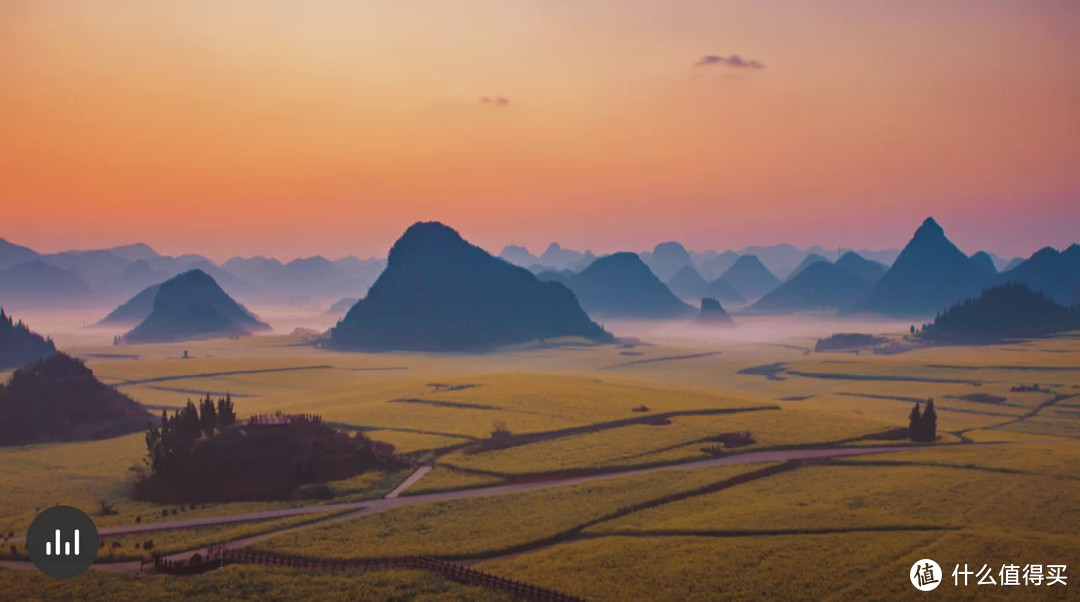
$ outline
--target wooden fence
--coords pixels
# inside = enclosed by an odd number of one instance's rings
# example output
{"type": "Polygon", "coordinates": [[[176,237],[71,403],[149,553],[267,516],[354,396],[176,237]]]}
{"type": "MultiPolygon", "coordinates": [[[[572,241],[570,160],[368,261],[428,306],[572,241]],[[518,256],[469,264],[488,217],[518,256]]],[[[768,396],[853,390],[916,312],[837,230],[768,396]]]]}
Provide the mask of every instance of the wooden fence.
{"type": "Polygon", "coordinates": [[[358,560],[313,560],[248,549],[227,549],[222,552],[224,557],[198,559],[203,562],[155,560],[155,567],[166,572],[194,573],[224,564],[238,563],[253,564],[314,571],[347,570],[417,569],[434,572],[454,581],[501,591],[516,597],[537,602],[583,602],[581,598],[473,569],[453,562],[429,557],[405,557],[358,560]]]}

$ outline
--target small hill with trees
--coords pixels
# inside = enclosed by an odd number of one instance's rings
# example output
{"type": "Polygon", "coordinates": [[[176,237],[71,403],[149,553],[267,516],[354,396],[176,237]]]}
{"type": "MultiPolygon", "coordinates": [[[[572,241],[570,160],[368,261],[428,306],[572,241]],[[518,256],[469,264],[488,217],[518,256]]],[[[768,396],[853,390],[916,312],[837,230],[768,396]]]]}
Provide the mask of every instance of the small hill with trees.
{"type": "Polygon", "coordinates": [[[1041,292],[1032,291],[1025,283],[1009,282],[985,290],[977,297],[951,306],[937,316],[933,322],[924,326],[920,334],[923,339],[940,342],[991,342],[1006,338],[1032,338],[1080,328],[1080,309],[1063,307],[1041,292]]]}
{"type": "Polygon", "coordinates": [[[244,423],[238,422],[230,396],[215,401],[208,395],[197,405],[189,400],[185,407],[171,415],[163,412],[159,426],[150,428],[146,436],[148,468],[134,485],[134,498],[161,503],[195,503],[252,500],[280,500],[298,497],[332,497],[329,487],[317,488],[310,485],[349,478],[376,466],[396,466],[391,445],[373,442],[360,433],[347,435],[323,423],[318,416],[278,414],[252,417],[244,423]]]}
{"type": "Polygon", "coordinates": [[[195,269],[183,273],[161,284],[154,298],[151,312],[141,323],[122,337],[121,342],[129,343],[169,342],[228,336],[246,336],[255,331],[270,330],[269,326],[259,320],[222,290],[213,278],[201,270],[195,269]]]}
{"type": "Polygon", "coordinates": [[[4,309],[0,307],[0,370],[6,370],[48,357],[56,353],[56,347],[52,340],[44,337],[30,330],[28,326],[21,321],[16,322],[13,318],[5,313],[4,309]]]}
{"type": "Polygon", "coordinates": [[[454,229],[437,222],[420,222],[410,227],[391,248],[386,269],[373,284],[366,297],[352,307],[331,331],[330,344],[335,348],[379,351],[384,350],[415,350],[438,351],[473,350],[559,337],[582,337],[599,342],[611,342],[613,337],[590,319],[569,289],[558,282],[542,282],[528,270],[508,263],[465,241],[454,229]]]}
{"type": "Polygon", "coordinates": [[[100,382],[82,362],[63,353],[56,353],[48,357],[31,363],[15,371],[8,382],[0,386],[0,445],[10,445],[49,441],[68,441],[106,438],[137,431],[145,427],[150,416],[142,406],[127,396],[100,382]]]}

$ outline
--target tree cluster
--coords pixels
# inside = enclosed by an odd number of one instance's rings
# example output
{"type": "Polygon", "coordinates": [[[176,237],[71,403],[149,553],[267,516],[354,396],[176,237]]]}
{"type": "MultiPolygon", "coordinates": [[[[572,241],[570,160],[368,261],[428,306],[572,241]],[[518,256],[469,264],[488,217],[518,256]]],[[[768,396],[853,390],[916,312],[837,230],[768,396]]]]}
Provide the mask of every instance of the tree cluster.
{"type": "Polygon", "coordinates": [[[167,411],[163,409],[159,428],[149,427],[145,437],[148,454],[148,462],[153,473],[167,472],[175,465],[177,458],[185,456],[192,451],[197,440],[203,437],[212,438],[216,431],[227,429],[236,423],[235,409],[230,393],[214,402],[209,393],[196,406],[189,398],[185,407],[169,416],[167,411]]]}
{"type": "Polygon", "coordinates": [[[925,410],[921,411],[920,403],[917,401],[909,416],[909,435],[911,440],[917,442],[933,442],[937,437],[936,412],[934,408],[934,403],[932,398],[927,400],[925,410]]]}
{"type": "Polygon", "coordinates": [[[0,371],[13,368],[54,355],[56,351],[53,341],[32,331],[21,320],[16,322],[13,318],[5,313],[4,309],[0,307],[0,371]]]}

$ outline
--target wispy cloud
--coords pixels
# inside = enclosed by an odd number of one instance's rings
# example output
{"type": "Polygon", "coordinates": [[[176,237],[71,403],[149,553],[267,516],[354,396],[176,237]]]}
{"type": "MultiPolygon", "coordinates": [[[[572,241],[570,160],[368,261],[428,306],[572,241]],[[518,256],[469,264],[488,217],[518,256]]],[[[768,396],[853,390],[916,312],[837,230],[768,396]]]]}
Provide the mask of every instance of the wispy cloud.
{"type": "Polygon", "coordinates": [[[507,106],[511,101],[507,98],[499,96],[493,97],[489,97],[485,96],[480,99],[480,102],[485,105],[496,106],[507,106]]]}
{"type": "Polygon", "coordinates": [[[704,67],[715,66],[742,69],[764,69],[765,65],[757,60],[749,60],[745,59],[739,55],[734,54],[726,57],[718,55],[707,55],[698,60],[694,65],[698,67],[704,67]]]}

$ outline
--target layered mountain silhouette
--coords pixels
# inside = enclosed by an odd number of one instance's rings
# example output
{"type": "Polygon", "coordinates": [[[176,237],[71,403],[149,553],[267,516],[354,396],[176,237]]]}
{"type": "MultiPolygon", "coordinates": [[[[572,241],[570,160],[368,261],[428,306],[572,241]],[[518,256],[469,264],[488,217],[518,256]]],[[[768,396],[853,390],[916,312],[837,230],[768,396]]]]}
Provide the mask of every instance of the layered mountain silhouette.
{"type": "Polygon", "coordinates": [[[0,307],[0,370],[7,370],[48,357],[56,353],[56,349],[52,340],[44,337],[32,331],[21,320],[17,322],[10,316],[6,314],[4,309],[0,307]]]}
{"type": "Polygon", "coordinates": [[[351,297],[347,297],[341,299],[330,306],[326,313],[333,315],[344,315],[361,299],[351,297]]]}
{"type": "Polygon", "coordinates": [[[1080,328],[1080,309],[1063,307],[1041,292],[1033,291],[1025,284],[1018,282],[1011,282],[986,289],[977,297],[949,307],[930,324],[923,328],[921,335],[925,339],[937,341],[972,342],[991,341],[1007,338],[1041,337],[1055,333],[1080,328]]]}
{"type": "Polygon", "coordinates": [[[994,282],[994,278],[947,239],[942,228],[931,218],[927,218],[887,272],[874,286],[859,306],[864,311],[902,316],[932,315],[959,301],[976,296],[981,290],[994,282]]]}
{"type": "Polygon", "coordinates": [[[42,441],[63,441],[107,438],[144,429],[150,416],[142,406],[127,396],[100,382],[81,361],[62,353],[56,353],[46,358],[35,361],[15,371],[9,381],[0,387],[0,445],[24,444],[42,441]]]}
{"type": "Polygon", "coordinates": [[[742,255],[736,261],[720,278],[747,299],[758,299],[780,284],[780,280],[767,269],[755,255],[742,255]]]}
{"type": "Polygon", "coordinates": [[[734,326],[734,322],[730,316],[716,299],[708,298],[702,298],[700,310],[695,319],[697,323],[715,326],[724,326],[729,327],[734,326]]]}
{"type": "Polygon", "coordinates": [[[98,326],[129,326],[137,324],[146,319],[152,313],[154,301],[161,286],[159,283],[147,287],[108,314],[104,319],[97,323],[98,326]]]}
{"type": "Polygon", "coordinates": [[[702,277],[709,281],[715,280],[721,276],[735,263],[740,255],[732,251],[726,251],[703,260],[698,266],[698,270],[702,277]]]}
{"type": "Polygon", "coordinates": [[[0,270],[5,270],[16,265],[26,263],[38,258],[38,254],[30,248],[18,245],[10,242],[0,237],[0,270]]]}
{"type": "Polygon", "coordinates": [[[719,302],[731,305],[741,305],[746,303],[746,298],[738,291],[726,281],[721,278],[717,278],[707,284],[704,296],[718,300],[719,302]]]}
{"type": "Polygon", "coordinates": [[[79,306],[93,300],[94,292],[87,284],[74,273],[47,263],[41,259],[35,259],[28,262],[16,265],[0,272],[0,303],[10,307],[21,308],[33,307],[40,308],[55,308],[79,306]]]}
{"type": "Polygon", "coordinates": [[[812,263],[768,293],[751,306],[751,310],[767,312],[782,312],[806,310],[847,308],[857,303],[869,288],[869,284],[864,280],[825,260],[812,263]]]}
{"type": "Polygon", "coordinates": [[[124,343],[168,342],[227,336],[246,336],[255,331],[270,330],[270,326],[261,322],[226,293],[211,276],[198,269],[181,274],[161,284],[154,298],[151,312],[141,323],[122,337],[124,343]]]}
{"type": "Polygon", "coordinates": [[[671,291],[679,297],[686,300],[699,300],[706,296],[706,291],[710,285],[691,265],[684,265],[667,281],[667,285],[671,291]]]}
{"type": "Polygon", "coordinates": [[[566,283],[577,297],[584,309],[592,315],[601,315],[611,317],[645,319],[662,319],[688,317],[695,314],[694,308],[680,300],[648,267],[636,253],[621,252],[599,258],[583,271],[566,279],[566,283]]]}
{"type": "Polygon", "coordinates": [[[1063,304],[1073,303],[1072,294],[1080,284],[1080,245],[1074,243],[1064,251],[1058,251],[1050,247],[1043,248],[1018,265],[1002,274],[1001,280],[1023,282],[1031,289],[1045,293],[1058,303],[1063,304]]]}
{"type": "Polygon", "coordinates": [[[499,257],[511,263],[520,267],[527,267],[539,263],[539,258],[531,253],[526,247],[515,245],[508,245],[500,252],[499,257]]]}
{"type": "Polygon", "coordinates": [[[437,222],[422,222],[412,225],[390,249],[387,267],[367,293],[330,332],[333,347],[369,350],[469,350],[557,337],[577,336],[604,342],[613,340],[612,336],[589,319],[570,290],[558,282],[542,282],[527,270],[510,264],[465,241],[454,229],[437,222]]]}
{"type": "Polygon", "coordinates": [[[833,264],[837,267],[866,281],[869,285],[873,285],[886,273],[888,269],[884,264],[874,261],[865,258],[853,251],[847,251],[833,264]]]}
{"type": "Polygon", "coordinates": [[[672,241],[658,244],[647,258],[642,258],[656,276],[663,281],[668,281],[684,267],[692,266],[692,257],[681,243],[672,241]]]}
{"type": "Polygon", "coordinates": [[[785,280],[789,280],[800,273],[809,266],[821,262],[831,263],[828,259],[816,253],[810,253],[805,257],[787,277],[785,280]]]}

